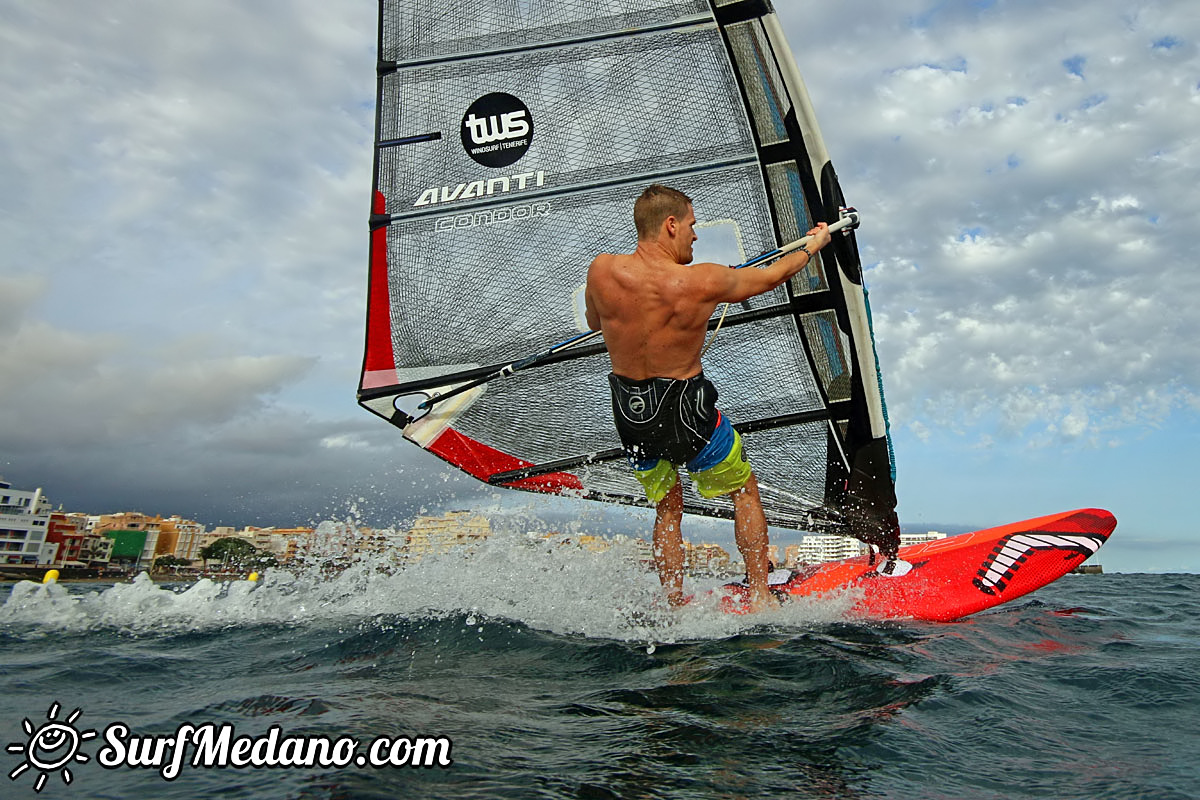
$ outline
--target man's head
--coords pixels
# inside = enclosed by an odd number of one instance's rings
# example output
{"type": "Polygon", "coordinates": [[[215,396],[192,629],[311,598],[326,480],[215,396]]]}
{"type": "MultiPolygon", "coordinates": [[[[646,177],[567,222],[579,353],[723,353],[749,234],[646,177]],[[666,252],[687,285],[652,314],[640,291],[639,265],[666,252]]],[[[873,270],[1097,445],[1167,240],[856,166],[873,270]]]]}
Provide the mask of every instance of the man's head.
{"type": "Polygon", "coordinates": [[[695,219],[691,200],[680,191],[658,184],[651,184],[634,203],[634,220],[639,242],[650,242],[658,240],[660,236],[666,236],[673,249],[677,250],[677,256],[680,263],[690,263],[692,255],[692,245],[696,238],[692,229],[695,219]]]}

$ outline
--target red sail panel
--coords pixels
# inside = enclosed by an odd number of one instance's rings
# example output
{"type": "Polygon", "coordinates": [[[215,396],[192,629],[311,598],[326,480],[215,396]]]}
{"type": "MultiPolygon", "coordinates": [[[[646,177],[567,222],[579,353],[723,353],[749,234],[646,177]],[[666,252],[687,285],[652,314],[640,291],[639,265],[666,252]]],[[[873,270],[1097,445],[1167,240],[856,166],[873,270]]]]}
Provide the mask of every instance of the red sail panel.
{"type": "MultiPolygon", "coordinates": [[[[371,232],[367,320],[367,337],[360,389],[394,385],[398,383],[391,331],[391,308],[388,287],[387,246],[387,227],[379,227],[371,232]]],[[[386,203],[383,193],[376,191],[373,198],[372,213],[378,215],[386,214],[386,203]]]]}
{"type": "MultiPolygon", "coordinates": [[[[468,437],[452,428],[447,428],[426,449],[459,467],[476,478],[486,482],[489,477],[496,474],[533,466],[531,462],[510,455],[468,437]]],[[[557,472],[527,478],[503,485],[508,487],[555,494],[567,491],[583,491],[582,482],[573,474],[557,472]]]]}

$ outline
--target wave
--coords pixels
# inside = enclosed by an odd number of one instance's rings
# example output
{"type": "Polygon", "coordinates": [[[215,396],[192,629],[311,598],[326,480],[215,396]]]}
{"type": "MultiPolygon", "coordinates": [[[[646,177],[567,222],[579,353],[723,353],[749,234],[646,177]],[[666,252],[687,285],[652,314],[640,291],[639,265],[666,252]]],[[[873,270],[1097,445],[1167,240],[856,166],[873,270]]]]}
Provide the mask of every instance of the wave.
{"type": "Polygon", "coordinates": [[[154,583],[144,572],[130,582],[87,591],[76,585],[17,583],[0,609],[0,630],[9,635],[33,636],[109,629],[143,636],[266,624],[316,626],[389,615],[440,618],[464,613],[468,626],[498,618],[558,634],[657,643],[723,638],[761,627],[801,628],[844,619],[855,602],[854,592],[790,602],[779,609],[752,616],[726,615],[717,610],[719,580],[687,581],[688,591],[696,591],[696,600],[682,609],[667,608],[656,576],[639,564],[634,546],[617,542],[603,552],[593,552],[571,537],[537,538],[501,532],[472,548],[460,548],[403,565],[388,553],[364,556],[334,571],[331,560],[312,560],[297,569],[268,569],[258,582],[199,580],[190,585],[154,583]]]}

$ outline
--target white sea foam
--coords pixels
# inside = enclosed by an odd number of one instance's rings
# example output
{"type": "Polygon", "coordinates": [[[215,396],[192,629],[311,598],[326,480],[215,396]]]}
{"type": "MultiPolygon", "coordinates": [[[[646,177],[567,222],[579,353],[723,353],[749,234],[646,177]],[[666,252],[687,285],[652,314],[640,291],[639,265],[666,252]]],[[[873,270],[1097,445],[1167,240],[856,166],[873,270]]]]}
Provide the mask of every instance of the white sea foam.
{"type": "Polygon", "coordinates": [[[167,633],[259,624],[338,625],[375,616],[443,617],[465,613],[473,625],[500,618],[556,633],[652,643],[721,638],[763,626],[794,628],[843,619],[853,603],[853,596],[793,601],[776,610],[742,616],[720,613],[717,594],[706,594],[721,582],[687,580],[687,591],[697,591],[696,601],[677,611],[667,608],[656,576],[637,563],[631,547],[618,545],[602,552],[590,552],[571,538],[533,539],[521,534],[499,533],[471,548],[460,548],[399,567],[389,554],[364,557],[330,575],[329,563],[315,561],[298,570],[271,569],[256,583],[241,581],[219,583],[205,578],[187,586],[161,586],[143,574],[131,582],[89,591],[21,581],[0,608],[0,630],[22,629],[25,634],[109,629],[138,634],[167,633]]]}

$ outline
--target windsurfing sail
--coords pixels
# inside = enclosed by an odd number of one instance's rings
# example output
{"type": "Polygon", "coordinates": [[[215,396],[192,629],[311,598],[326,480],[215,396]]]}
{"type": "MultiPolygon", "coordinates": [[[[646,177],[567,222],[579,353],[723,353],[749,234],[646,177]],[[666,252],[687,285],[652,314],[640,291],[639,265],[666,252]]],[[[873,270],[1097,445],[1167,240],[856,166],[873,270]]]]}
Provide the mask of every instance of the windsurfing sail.
{"type": "MultiPolygon", "coordinates": [[[[767,0],[558,0],[554,3],[381,0],[380,7],[377,118],[365,358],[358,394],[360,404],[402,429],[406,438],[490,485],[638,505],[646,501],[618,445],[606,377],[611,367],[601,340],[564,347],[511,376],[469,385],[586,330],[580,299],[587,268],[597,253],[633,251],[632,201],[651,183],[667,184],[691,196],[700,225],[697,255],[709,239],[733,264],[800,238],[816,221],[835,222],[844,199],[780,24],[767,0]]],[[[720,390],[719,405],[742,433],[771,525],[851,534],[893,553],[898,543],[893,458],[857,246],[851,234],[842,235],[790,283],[731,308],[705,358],[705,373],[720,390]]],[[[705,499],[685,486],[687,512],[731,517],[730,498],[705,499]]]]}

